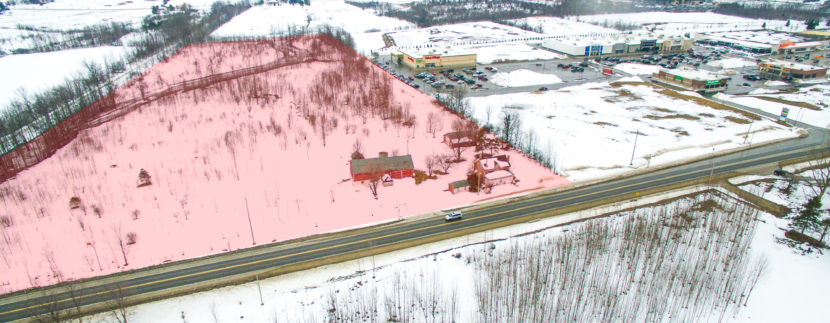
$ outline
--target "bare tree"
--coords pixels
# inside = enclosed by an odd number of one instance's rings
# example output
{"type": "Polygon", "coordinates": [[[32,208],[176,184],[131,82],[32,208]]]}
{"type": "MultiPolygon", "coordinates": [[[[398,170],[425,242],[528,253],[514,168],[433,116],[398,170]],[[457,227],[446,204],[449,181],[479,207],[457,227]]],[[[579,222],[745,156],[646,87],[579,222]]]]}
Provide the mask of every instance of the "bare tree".
{"type": "Polygon", "coordinates": [[[425,156],[425,164],[428,174],[428,176],[432,176],[433,171],[436,163],[436,154],[432,154],[430,155],[425,156]]]}
{"type": "Polygon", "coordinates": [[[437,127],[440,122],[440,116],[433,112],[429,112],[427,116],[427,122],[426,124],[428,133],[432,134],[432,135],[434,139],[437,131],[438,131],[437,127]]]}
{"type": "Polygon", "coordinates": [[[448,173],[449,168],[453,165],[451,161],[452,157],[451,155],[435,155],[435,162],[436,166],[440,168],[445,174],[448,173]]]}
{"type": "Polygon", "coordinates": [[[810,186],[816,196],[823,196],[827,191],[830,186],[830,161],[821,159],[809,162],[811,169],[812,176],[814,184],[810,186]]]}
{"type": "Polygon", "coordinates": [[[128,323],[128,317],[127,304],[125,294],[120,284],[116,284],[111,290],[112,296],[113,296],[111,302],[112,314],[116,321],[120,323],[128,323]]]}
{"type": "Polygon", "coordinates": [[[362,142],[359,138],[355,138],[355,140],[352,147],[352,151],[356,153],[363,154],[363,149],[362,142]]]}

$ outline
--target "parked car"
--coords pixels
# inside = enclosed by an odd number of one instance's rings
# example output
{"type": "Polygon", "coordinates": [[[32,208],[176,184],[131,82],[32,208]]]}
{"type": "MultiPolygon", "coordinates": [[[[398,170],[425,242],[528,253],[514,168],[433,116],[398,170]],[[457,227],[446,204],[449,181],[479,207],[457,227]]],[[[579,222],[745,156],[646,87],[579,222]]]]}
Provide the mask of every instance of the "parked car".
{"type": "Polygon", "coordinates": [[[449,222],[457,220],[461,220],[463,217],[462,212],[458,211],[456,211],[445,215],[445,217],[444,217],[446,222],[449,222]]]}
{"type": "Polygon", "coordinates": [[[537,90],[542,91],[546,91],[549,89],[546,87],[541,87],[537,90]]]}
{"type": "Polygon", "coordinates": [[[753,86],[749,83],[743,83],[743,86],[746,87],[750,87],[753,86]]]}
{"type": "Polygon", "coordinates": [[[477,83],[477,84],[474,85],[470,88],[473,89],[478,89],[482,87],[482,85],[477,83]]]}

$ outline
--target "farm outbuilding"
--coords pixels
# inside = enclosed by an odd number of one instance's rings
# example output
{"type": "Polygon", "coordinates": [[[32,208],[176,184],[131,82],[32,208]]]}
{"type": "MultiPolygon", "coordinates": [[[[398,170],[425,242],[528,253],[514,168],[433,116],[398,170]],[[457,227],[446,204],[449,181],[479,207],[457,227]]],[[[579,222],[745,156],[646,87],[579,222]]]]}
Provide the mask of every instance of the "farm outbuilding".
{"type": "Polygon", "coordinates": [[[474,132],[464,131],[459,131],[455,132],[451,132],[443,134],[443,142],[449,146],[450,148],[454,148],[459,146],[466,147],[475,146],[475,139],[476,134],[474,132]]]}
{"type": "Polygon", "coordinates": [[[484,175],[484,185],[490,185],[495,186],[503,184],[511,183],[515,182],[515,177],[513,173],[509,171],[505,170],[497,170],[484,175]]]}
{"type": "Polygon", "coordinates": [[[469,191],[469,184],[467,180],[458,180],[460,181],[456,181],[449,183],[449,191],[453,194],[464,191],[469,191]]]}
{"type": "Polygon", "coordinates": [[[381,157],[366,159],[354,159],[350,161],[351,176],[353,181],[362,181],[371,179],[372,174],[378,174],[380,177],[387,173],[392,179],[399,179],[413,176],[414,172],[414,166],[411,155],[405,155],[403,156],[381,157]]]}

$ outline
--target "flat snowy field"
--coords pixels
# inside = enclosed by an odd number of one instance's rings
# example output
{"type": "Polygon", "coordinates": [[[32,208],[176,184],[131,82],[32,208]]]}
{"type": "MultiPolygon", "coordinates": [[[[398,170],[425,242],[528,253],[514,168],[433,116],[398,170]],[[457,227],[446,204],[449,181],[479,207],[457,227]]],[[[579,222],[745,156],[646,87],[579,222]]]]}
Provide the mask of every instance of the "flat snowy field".
{"type": "MultiPolygon", "coordinates": [[[[271,278],[252,283],[224,288],[132,307],[127,310],[131,322],[175,321],[184,317],[187,321],[218,322],[237,320],[248,322],[283,321],[324,322],[333,315],[375,309],[379,312],[367,316],[387,317],[390,312],[417,322],[441,321],[482,322],[477,286],[487,279],[487,259],[504,255],[517,247],[530,246],[552,242],[560,247],[550,247],[553,254],[557,252],[566,239],[591,239],[585,236],[575,236],[569,232],[584,230],[590,224],[614,227],[639,214],[648,214],[648,207],[616,216],[546,229],[553,226],[685,194],[692,191],[673,191],[662,195],[532,222],[420,246],[395,252],[271,278]],[[408,304],[398,309],[391,304],[408,304]],[[526,236],[521,234],[543,230],[526,236]]],[[[823,297],[830,285],[826,273],[830,268],[830,256],[817,254],[802,255],[775,240],[784,235],[779,228],[785,225],[784,220],[759,212],[753,235],[744,240],[749,247],[741,262],[747,264],[750,280],[761,263],[766,263],[754,287],[738,308],[732,305],[723,318],[718,317],[720,308],[694,315],[698,320],[735,322],[782,321],[819,322],[830,315],[830,308],[824,306],[823,297]],[[800,295],[800,297],[782,297],[782,295],[800,295]]],[[[92,322],[117,322],[112,313],[103,313],[87,318],[92,322]]],[[[603,270],[620,270],[609,264],[599,264],[603,270]]],[[[511,267],[512,272],[530,274],[529,270],[511,267]]],[[[495,294],[500,303],[510,299],[504,295],[495,294]]],[[[613,243],[601,247],[616,250],[620,245],[613,243]]],[[[719,258],[711,255],[706,262],[717,262],[719,258]]],[[[503,288],[509,295],[518,292],[510,288],[503,288]]],[[[675,318],[689,313],[677,310],[675,318]]],[[[585,313],[596,313],[594,308],[585,308],[585,313]]],[[[669,205],[684,205],[687,199],[669,205]]],[[[675,265],[670,260],[661,266],[675,265]]],[[[557,270],[564,271],[569,267],[563,265],[557,270]]],[[[503,264],[495,269],[504,272],[503,264]]],[[[602,288],[584,287],[597,291],[602,288]]]]}
{"type": "Polygon", "coordinates": [[[797,88],[797,92],[787,93],[780,93],[774,90],[762,89],[755,90],[749,93],[752,95],[764,96],[778,98],[790,101],[809,103],[818,107],[824,110],[830,109],[830,100],[827,99],[830,97],[830,84],[817,85],[797,88]]]}
{"type": "Polygon", "coordinates": [[[534,28],[541,28],[541,32],[547,36],[566,36],[592,34],[615,34],[622,33],[618,30],[604,27],[593,24],[555,17],[530,17],[526,18],[511,20],[520,24],[526,24],[534,28]]]}
{"type": "Polygon", "coordinates": [[[525,132],[533,131],[541,151],[546,151],[549,144],[565,176],[575,182],[608,176],[653,165],[662,165],[725,150],[774,140],[797,137],[799,133],[794,129],[786,128],[768,120],[756,120],[751,124],[750,138],[744,138],[750,128],[750,119],[731,110],[721,110],[661,94],[659,89],[640,83],[612,87],[605,83],[589,83],[542,93],[520,93],[469,98],[476,120],[498,126],[502,111],[517,112],[521,117],[525,132]],[[635,138],[638,143],[634,151],[635,138]]]}
{"type": "Polygon", "coordinates": [[[212,36],[219,37],[242,36],[278,36],[284,34],[289,27],[303,27],[314,28],[326,25],[342,28],[351,33],[356,43],[357,51],[366,54],[372,51],[376,51],[385,46],[382,37],[383,32],[413,28],[414,24],[394,18],[377,16],[366,10],[347,4],[341,0],[319,0],[311,2],[310,6],[289,5],[285,4],[277,6],[255,6],[234,18],[215,31],[212,36]]]}
{"type": "Polygon", "coordinates": [[[761,29],[765,22],[767,29],[786,31],[802,31],[807,28],[803,21],[792,20],[789,27],[786,20],[775,20],[753,19],[724,15],[708,12],[683,13],[669,12],[643,12],[638,13],[590,15],[565,17],[566,19],[602,25],[607,24],[612,26],[618,23],[622,24],[639,26],[659,33],[673,35],[681,35],[687,33],[693,33],[761,29]]]}
{"type": "Polygon", "coordinates": [[[129,51],[127,47],[104,46],[101,47],[74,49],[55,52],[12,55],[0,57],[0,69],[6,75],[15,77],[3,77],[0,81],[0,112],[4,111],[11,101],[19,99],[19,89],[23,89],[30,96],[62,83],[65,79],[84,72],[83,62],[92,62],[101,65],[105,62],[113,62],[119,59],[129,51]]]}

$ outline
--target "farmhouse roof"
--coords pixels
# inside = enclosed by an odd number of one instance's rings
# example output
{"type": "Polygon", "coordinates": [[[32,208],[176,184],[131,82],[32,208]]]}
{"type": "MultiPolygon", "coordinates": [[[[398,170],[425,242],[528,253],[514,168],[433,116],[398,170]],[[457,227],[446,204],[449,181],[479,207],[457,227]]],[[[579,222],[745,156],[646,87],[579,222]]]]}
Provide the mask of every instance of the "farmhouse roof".
{"type": "Polygon", "coordinates": [[[386,171],[408,169],[415,168],[410,154],[403,156],[381,157],[366,159],[357,159],[351,161],[351,170],[352,174],[357,174],[368,173],[372,171],[386,171]]]}

